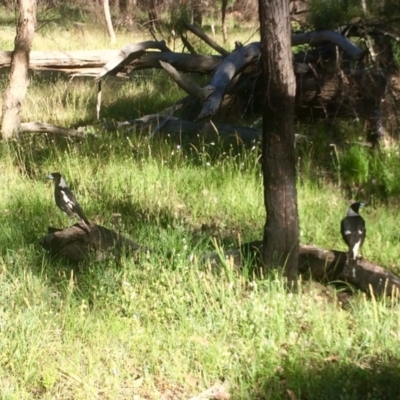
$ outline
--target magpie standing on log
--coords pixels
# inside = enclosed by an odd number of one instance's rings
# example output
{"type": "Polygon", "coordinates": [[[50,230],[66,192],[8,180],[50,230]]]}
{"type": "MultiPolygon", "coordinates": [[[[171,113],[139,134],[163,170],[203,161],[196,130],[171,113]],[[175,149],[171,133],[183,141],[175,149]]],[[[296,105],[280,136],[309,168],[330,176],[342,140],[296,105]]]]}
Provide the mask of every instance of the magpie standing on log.
{"type": "Polygon", "coordinates": [[[77,201],[74,194],[72,192],[68,187],[64,179],[58,171],[47,176],[47,178],[54,181],[55,187],[54,193],[56,205],[71,218],[76,217],[80,219],[84,224],[89,229],[90,224],[83,211],[80,205],[77,201]]]}
{"type": "Polygon", "coordinates": [[[365,239],[366,235],[366,227],[364,219],[359,215],[359,209],[366,204],[354,201],[349,208],[346,217],[342,219],[341,224],[341,234],[343,239],[347,245],[349,249],[349,257],[354,260],[356,260],[359,252],[365,239]]]}

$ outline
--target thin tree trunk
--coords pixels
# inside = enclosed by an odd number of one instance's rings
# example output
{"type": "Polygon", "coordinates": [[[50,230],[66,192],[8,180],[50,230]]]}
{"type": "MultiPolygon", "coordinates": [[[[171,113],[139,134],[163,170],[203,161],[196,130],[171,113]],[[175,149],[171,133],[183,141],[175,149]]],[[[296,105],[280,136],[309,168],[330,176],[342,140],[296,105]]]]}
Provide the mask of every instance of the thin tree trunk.
{"type": "Polygon", "coordinates": [[[227,35],[226,18],[227,0],[222,0],[221,8],[222,20],[222,27],[223,39],[224,43],[226,43],[228,39],[227,35]]]}
{"type": "Polygon", "coordinates": [[[29,84],[28,72],[29,66],[29,56],[34,34],[36,22],[36,11],[37,5],[36,0],[18,0],[17,4],[18,10],[18,18],[14,49],[12,56],[9,84],[4,95],[2,111],[1,128],[2,138],[7,140],[17,136],[20,128],[20,115],[21,105],[25,97],[29,84]]]}
{"type": "Polygon", "coordinates": [[[201,27],[202,25],[203,16],[202,13],[202,5],[200,1],[196,0],[194,0],[192,3],[193,15],[193,21],[196,26],[201,27]]]}
{"type": "Polygon", "coordinates": [[[153,33],[157,32],[157,27],[159,24],[159,18],[157,10],[157,0],[149,0],[148,11],[150,25],[150,29],[153,33]]]}
{"type": "Polygon", "coordinates": [[[291,33],[289,13],[289,0],[259,0],[259,10],[261,29],[261,47],[264,79],[267,83],[264,101],[263,124],[263,159],[264,197],[267,214],[266,223],[264,229],[263,263],[266,271],[276,267],[284,267],[284,275],[291,281],[295,281],[297,277],[299,242],[299,227],[297,203],[295,160],[294,106],[296,83],[292,64],[291,33]]]}
{"type": "Polygon", "coordinates": [[[112,45],[115,44],[116,40],[116,37],[114,29],[112,24],[111,15],[110,11],[109,0],[103,0],[104,12],[107,28],[108,33],[110,37],[110,41],[112,45]]]}

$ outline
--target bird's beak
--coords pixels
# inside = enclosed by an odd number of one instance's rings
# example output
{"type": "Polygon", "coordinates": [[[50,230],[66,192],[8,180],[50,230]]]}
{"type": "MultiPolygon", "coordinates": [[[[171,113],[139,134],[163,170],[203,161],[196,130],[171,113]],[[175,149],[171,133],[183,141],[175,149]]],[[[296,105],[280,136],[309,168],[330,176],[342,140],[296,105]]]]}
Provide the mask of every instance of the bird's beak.
{"type": "Polygon", "coordinates": [[[366,206],[368,204],[364,203],[361,202],[360,205],[361,208],[366,206]]]}
{"type": "Polygon", "coordinates": [[[52,180],[54,180],[54,178],[52,174],[50,174],[45,178],[52,180]]]}

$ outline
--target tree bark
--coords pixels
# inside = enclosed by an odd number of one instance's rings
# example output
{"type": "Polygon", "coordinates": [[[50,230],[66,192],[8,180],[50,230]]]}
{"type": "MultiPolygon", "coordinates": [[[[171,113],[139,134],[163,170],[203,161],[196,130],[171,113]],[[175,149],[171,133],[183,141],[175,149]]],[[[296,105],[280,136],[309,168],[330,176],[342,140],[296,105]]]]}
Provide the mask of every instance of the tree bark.
{"type": "Polygon", "coordinates": [[[299,243],[299,226],[297,204],[295,156],[294,113],[296,83],[293,69],[291,43],[291,32],[288,0],[259,0],[259,11],[261,30],[261,47],[264,82],[267,82],[264,98],[263,125],[263,142],[262,147],[263,157],[264,200],[267,213],[266,223],[264,229],[263,263],[265,272],[275,267],[284,267],[284,274],[291,283],[297,280],[299,243]]]}
{"type": "Polygon", "coordinates": [[[2,139],[7,140],[17,136],[20,128],[20,115],[21,105],[25,97],[29,84],[28,72],[30,51],[33,39],[36,22],[36,11],[37,5],[36,0],[18,0],[17,4],[18,8],[18,13],[17,32],[15,40],[14,50],[12,56],[9,84],[4,95],[2,111],[1,125],[2,139]]]}
{"type": "Polygon", "coordinates": [[[104,10],[105,19],[107,27],[107,30],[110,37],[110,41],[112,45],[115,44],[116,40],[116,37],[114,29],[112,24],[111,15],[110,11],[109,0],[103,0],[103,4],[104,10]]]}
{"type": "Polygon", "coordinates": [[[192,0],[192,4],[191,5],[193,12],[193,20],[194,24],[200,27],[202,26],[203,19],[202,6],[201,2],[197,0],[192,0]]]}
{"type": "Polygon", "coordinates": [[[226,18],[227,4],[227,0],[222,0],[221,5],[221,19],[223,39],[223,40],[225,44],[228,40],[226,22],[226,18]]]}

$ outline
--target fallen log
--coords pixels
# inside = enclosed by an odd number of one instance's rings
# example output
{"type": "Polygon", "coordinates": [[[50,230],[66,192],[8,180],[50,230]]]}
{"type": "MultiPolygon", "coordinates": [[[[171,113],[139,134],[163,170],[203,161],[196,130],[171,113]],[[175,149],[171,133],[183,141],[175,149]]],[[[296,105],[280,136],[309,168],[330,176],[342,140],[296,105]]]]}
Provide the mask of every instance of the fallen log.
{"type": "Polygon", "coordinates": [[[118,56],[109,61],[102,69],[96,79],[101,79],[108,75],[115,75],[117,71],[117,67],[121,68],[126,65],[145,54],[146,50],[155,48],[160,50],[162,52],[172,52],[166,45],[165,41],[147,41],[145,42],[141,42],[133,45],[129,44],[125,46],[119,52],[118,56]]]}
{"type": "Polygon", "coordinates": [[[20,132],[23,133],[42,133],[49,134],[66,138],[85,138],[85,133],[80,129],[74,129],[61,127],[53,125],[47,123],[31,122],[21,123],[20,132]]]}
{"type": "MultiPolygon", "coordinates": [[[[77,76],[82,75],[92,75],[97,77],[107,63],[121,56],[121,50],[83,50],[81,51],[32,51],[30,54],[30,61],[29,68],[35,70],[49,70],[70,73],[77,76]]],[[[210,74],[219,64],[223,58],[219,56],[192,54],[168,52],[166,51],[154,52],[148,51],[140,57],[130,62],[129,71],[136,70],[154,68],[160,69],[160,61],[166,62],[172,65],[177,69],[184,72],[193,72],[205,74],[210,74]]],[[[10,67],[12,51],[0,51],[0,68],[10,67]]],[[[119,67],[118,73],[123,70],[124,64],[119,67]]]]}
{"type": "MultiPolygon", "coordinates": [[[[209,141],[223,139],[232,139],[236,142],[251,145],[261,141],[261,130],[257,128],[227,124],[215,123],[210,121],[196,122],[179,119],[170,115],[161,114],[145,115],[144,117],[134,120],[114,123],[107,121],[102,125],[109,131],[113,131],[117,129],[123,129],[127,130],[134,129],[140,132],[145,133],[152,129],[152,134],[148,137],[151,139],[157,136],[165,135],[169,135],[170,138],[179,142],[184,139],[190,141],[200,137],[209,141]]],[[[61,127],[45,123],[33,122],[26,122],[21,124],[21,133],[46,134],[64,138],[75,139],[82,139],[90,136],[95,137],[99,137],[100,135],[88,133],[90,127],[80,127],[76,129],[61,127]]],[[[305,135],[295,134],[296,143],[304,142],[306,139],[305,135]]]]}
{"type": "MultiPolygon", "coordinates": [[[[206,74],[212,73],[224,57],[220,56],[178,53],[170,52],[164,42],[150,41],[125,46],[122,50],[107,50],[57,51],[31,51],[29,69],[62,71],[74,74],[87,72],[91,75],[99,74],[102,68],[109,62],[113,60],[119,60],[122,64],[120,70],[125,65],[130,49],[135,53],[139,50],[146,50],[150,48],[158,48],[160,52],[147,52],[140,57],[132,61],[130,65],[130,71],[138,69],[155,68],[160,68],[159,62],[163,61],[172,65],[178,70],[184,72],[196,72],[206,74]]],[[[331,31],[316,31],[292,35],[292,46],[308,43],[313,45],[325,41],[330,41],[343,49],[352,59],[359,60],[365,53],[337,32],[331,31]]],[[[0,68],[9,67],[11,63],[12,51],[0,51],[0,68]]]]}
{"type": "Polygon", "coordinates": [[[133,241],[109,229],[99,225],[93,224],[88,228],[80,222],[72,226],[63,229],[48,227],[48,233],[39,240],[40,245],[53,256],[63,258],[73,263],[77,263],[85,260],[90,256],[95,258],[95,260],[100,261],[108,259],[114,259],[118,261],[122,255],[135,255],[142,251],[146,250],[133,241]]]}
{"type": "MultiPolygon", "coordinates": [[[[100,68],[111,59],[115,57],[119,54],[120,50],[92,50],[90,51],[83,50],[79,51],[31,51],[29,67],[30,69],[65,70],[65,71],[87,67],[88,68],[96,67],[100,68]]],[[[9,67],[11,62],[12,52],[10,51],[0,51],[0,68],[9,67]]]]}
{"type": "MultiPolygon", "coordinates": [[[[387,295],[395,295],[400,289],[400,278],[389,271],[365,259],[361,258],[349,263],[347,259],[347,253],[335,250],[327,250],[319,248],[315,246],[300,245],[299,256],[299,273],[308,275],[314,280],[325,284],[341,282],[344,282],[366,293],[380,296],[387,295]]],[[[260,257],[262,245],[262,241],[255,241],[250,243],[244,244],[239,249],[231,250],[224,252],[215,252],[207,254],[203,257],[203,261],[215,265],[219,265],[227,260],[233,264],[237,269],[242,269],[245,264],[250,262],[251,266],[257,271],[261,266],[261,261],[260,257]]]]}
{"type": "Polygon", "coordinates": [[[186,139],[195,139],[198,135],[203,139],[211,140],[232,138],[240,142],[246,143],[250,144],[261,140],[261,130],[256,128],[226,124],[214,123],[210,121],[202,122],[195,122],[180,119],[167,115],[154,114],[152,119],[151,114],[139,119],[118,123],[116,128],[136,128],[141,131],[153,129],[152,138],[157,134],[168,134],[171,138],[186,139]]]}

